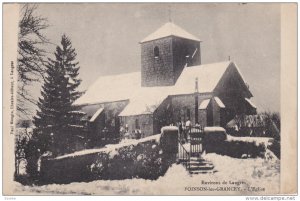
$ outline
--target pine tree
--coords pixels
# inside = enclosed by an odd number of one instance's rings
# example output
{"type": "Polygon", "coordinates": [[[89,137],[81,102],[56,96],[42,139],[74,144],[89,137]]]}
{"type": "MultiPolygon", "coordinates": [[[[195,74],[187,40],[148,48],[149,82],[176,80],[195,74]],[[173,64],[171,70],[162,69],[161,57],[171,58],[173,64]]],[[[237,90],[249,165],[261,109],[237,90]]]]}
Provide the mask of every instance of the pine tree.
{"type": "Polygon", "coordinates": [[[61,42],[61,47],[57,46],[55,54],[55,60],[50,59],[46,67],[46,77],[41,93],[42,98],[39,98],[38,105],[39,109],[36,116],[34,118],[34,123],[40,136],[44,136],[42,141],[47,142],[44,145],[45,150],[50,150],[55,156],[73,151],[71,145],[74,140],[75,133],[81,132],[83,128],[79,123],[81,112],[76,112],[77,108],[71,104],[82,94],[77,89],[81,82],[81,80],[77,78],[79,69],[78,62],[75,62],[76,56],[75,49],[72,47],[70,39],[63,34],[61,42]]]}

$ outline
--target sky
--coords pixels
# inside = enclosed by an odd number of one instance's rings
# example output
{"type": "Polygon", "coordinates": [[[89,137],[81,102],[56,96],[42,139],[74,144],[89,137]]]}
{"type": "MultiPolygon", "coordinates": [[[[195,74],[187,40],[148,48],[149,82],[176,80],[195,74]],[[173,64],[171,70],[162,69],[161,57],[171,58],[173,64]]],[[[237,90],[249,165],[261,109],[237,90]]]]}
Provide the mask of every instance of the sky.
{"type": "MultiPolygon", "coordinates": [[[[40,4],[38,8],[39,14],[48,19],[50,26],[44,33],[53,44],[59,44],[62,34],[69,36],[77,53],[77,59],[81,65],[79,76],[83,80],[80,89],[85,91],[99,76],[140,71],[141,65],[140,46],[139,42],[171,19],[176,24],[203,41],[201,45],[201,58],[203,64],[225,61],[230,57],[240,69],[253,95],[253,100],[259,111],[280,111],[280,5],[275,3],[250,3],[246,4],[234,3],[191,3],[187,4],[179,3],[165,4],[159,3],[153,4],[139,3],[116,4],[110,3],[94,3],[90,4],[40,4]]],[[[48,47],[49,51],[54,52],[56,47],[53,45],[48,47]]]]}

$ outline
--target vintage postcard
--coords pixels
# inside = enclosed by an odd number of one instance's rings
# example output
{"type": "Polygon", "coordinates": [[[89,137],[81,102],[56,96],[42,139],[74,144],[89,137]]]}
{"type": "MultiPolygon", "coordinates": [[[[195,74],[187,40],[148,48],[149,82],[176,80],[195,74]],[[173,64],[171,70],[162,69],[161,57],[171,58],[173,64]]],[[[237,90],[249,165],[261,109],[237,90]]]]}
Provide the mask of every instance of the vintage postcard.
{"type": "Polygon", "coordinates": [[[297,58],[297,3],[292,3],[47,3],[3,3],[3,195],[197,195],[295,195],[297,191],[297,58]]]}

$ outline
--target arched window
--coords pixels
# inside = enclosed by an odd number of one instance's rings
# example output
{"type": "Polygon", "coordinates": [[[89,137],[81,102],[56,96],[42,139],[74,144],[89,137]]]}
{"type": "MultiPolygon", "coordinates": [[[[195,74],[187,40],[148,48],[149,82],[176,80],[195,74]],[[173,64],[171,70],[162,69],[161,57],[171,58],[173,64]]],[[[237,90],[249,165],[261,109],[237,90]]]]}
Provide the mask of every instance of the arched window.
{"type": "Polygon", "coordinates": [[[155,58],[159,57],[159,49],[156,45],[154,48],[154,56],[155,58]]]}

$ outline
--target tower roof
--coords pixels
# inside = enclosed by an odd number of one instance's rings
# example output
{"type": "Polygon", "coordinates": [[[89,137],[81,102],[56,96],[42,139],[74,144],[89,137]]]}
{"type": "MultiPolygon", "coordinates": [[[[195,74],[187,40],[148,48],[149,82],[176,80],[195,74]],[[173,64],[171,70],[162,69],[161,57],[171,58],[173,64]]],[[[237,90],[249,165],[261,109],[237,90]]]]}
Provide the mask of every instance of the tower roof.
{"type": "Polygon", "coordinates": [[[149,35],[141,41],[139,42],[142,43],[154,40],[165,37],[170,36],[175,36],[187,39],[198,41],[200,42],[201,40],[186,31],[180,27],[174,24],[174,23],[169,22],[165,24],[157,30],[151,34],[149,35]]]}

